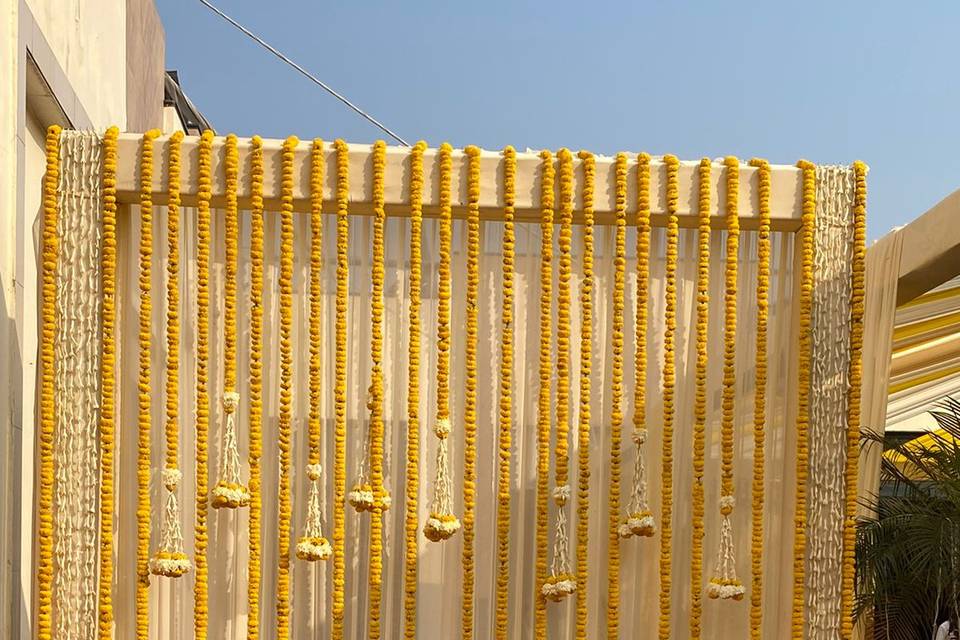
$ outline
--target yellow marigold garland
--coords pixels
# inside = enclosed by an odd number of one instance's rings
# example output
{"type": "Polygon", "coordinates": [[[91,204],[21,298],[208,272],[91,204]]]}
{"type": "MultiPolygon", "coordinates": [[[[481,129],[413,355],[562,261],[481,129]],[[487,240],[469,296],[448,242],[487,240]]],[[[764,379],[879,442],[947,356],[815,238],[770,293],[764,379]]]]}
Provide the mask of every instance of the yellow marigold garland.
{"type": "Polygon", "coordinates": [[[672,574],[672,558],[671,554],[672,534],[673,458],[673,428],[675,416],[675,374],[676,294],[676,278],[678,251],[679,160],[674,156],[668,155],[663,158],[667,169],[667,211],[668,215],[665,281],[665,327],[663,343],[664,356],[663,375],[663,423],[662,446],[661,501],[661,529],[660,552],[659,639],[666,640],[670,638],[672,574]]]}
{"type": "Polygon", "coordinates": [[[299,140],[294,136],[289,136],[283,143],[281,159],[281,215],[279,288],[280,294],[280,399],[278,427],[279,461],[278,550],[277,602],[276,606],[277,622],[277,636],[282,640],[289,638],[290,628],[290,553],[291,493],[292,396],[293,361],[292,330],[293,265],[294,255],[293,237],[294,229],[293,215],[294,157],[299,140]]]}
{"type": "Polygon", "coordinates": [[[225,414],[225,423],[218,481],[213,490],[212,507],[217,508],[238,508],[249,505],[249,491],[240,478],[240,463],[237,445],[235,418],[239,403],[239,394],[237,388],[237,284],[239,229],[239,217],[237,197],[239,162],[236,136],[231,134],[226,137],[225,154],[226,206],[225,213],[224,341],[224,384],[223,407],[225,414]]]}
{"type": "Polygon", "coordinates": [[[689,623],[691,640],[700,640],[701,631],[703,576],[704,498],[704,484],[707,382],[709,301],[711,216],[711,162],[707,157],[700,160],[698,176],[699,182],[698,222],[698,261],[696,323],[696,362],[692,465],[693,469],[692,492],[691,586],[690,590],[691,608],[689,623]]]}
{"type": "Polygon", "coordinates": [[[436,542],[448,539],[460,529],[461,522],[452,512],[452,484],[447,455],[447,440],[451,430],[449,403],[449,368],[451,332],[450,323],[450,306],[451,284],[450,264],[452,225],[451,190],[452,170],[452,148],[447,142],[439,148],[440,178],[440,246],[438,308],[437,408],[434,432],[438,439],[437,456],[437,471],[433,498],[429,517],[424,527],[424,533],[428,540],[436,542]]]}
{"type": "Polygon", "coordinates": [[[809,459],[809,431],[812,331],[813,250],[816,218],[816,177],[815,164],[801,160],[798,165],[802,172],[803,188],[801,239],[801,266],[799,300],[799,345],[797,419],[796,428],[796,483],[794,525],[792,613],[791,618],[791,637],[795,640],[803,640],[804,634],[806,532],[807,520],[807,490],[809,459]]]}
{"type": "Polygon", "coordinates": [[[509,632],[508,610],[509,602],[509,551],[511,492],[512,404],[514,309],[515,230],[514,225],[516,186],[516,153],[513,147],[508,146],[503,149],[503,178],[504,224],[502,244],[502,287],[500,365],[500,380],[498,397],[499,417],[498,449],[499,457],[497,496],[497,553],[495,631],[495,640],[506,640],[509,632]]]}
{"type": "Polygon", "coordinates": [[[610,487],[608,497],[608,510],[609,516],[608,533],[607,638],[619,638],[620,570],[619,529],[620,509],[621,450],[623,421],[624,325],[626,262],[626,224],[628,158],[625,153],[618,153],[615,160],[616,228],[615,246],[612,336],[612,368],[611,391],[612,400],[611,421],[610,487]]]}
{"type": "Polygon", "coordinates": [[[560,177],[560,211],[558,308],[557,319],[557,355],[556,368],[557,378],[556,411],[555,484],[553,497],[557,508],[556,529],[550,575],[541,587],[542,595],[553,601],[560,601],[577,590],[577,578],[570,566],[566,508],[571,492],[568,482],[569,448],[569,384],[571,276],[572,267],[571,250],[574,185],[573,156],[568,149],[561,149],[558,153],[560,177]]]}
{"type": "Polygon", "coordinates": [[[250,269],[250,307],[249,402],[249,484],[250,498],[248,528],[248,605],[247,640],[256,640],[259,636],[260,614],[261,562],[261,514],[262,508],[260,463],[263,447],[262,423],[263,353],[262,333],[263,321],[264,219],[263,186],[264,175],[262,138],[255,135],[251,140],[250,190],[251,196],[250,269]]]}
{"type": "Polygon", "coordinates": [[[207,525],[208,503],[209,388],[208,383],[209,359],[209,278],[211,238],[210,234],[211,218],[210,204],[212,187],[211,168],[213,132],[207,129],[201,136],[198,161],[197,246],[197,297],[196,394],[195,443],[196,471],[195,550],[194,617],[195,637],[199,640],[206,640],[208,628],[208,588],[206,551],[208,542],[207,525]]]}
{"type": "Polygon", "coordinates": [[[116,320],[117,224],[117,204],[116,185],[118,128],[114,126],[106,130],[103,138],[102,211],[101,289],[102,295],[101,337],[102,343],[101,367],[100,412],[99,428],[101,457],[100,514],[100,547],[98,611],[99,625],[98,640],[112,640],[113,626],[112,586],[113,574],[114,459],[116,416],[115,412],[116,374],[116,343],[115,338],[116,320]]]}
{"type": "Polygon", "coordinates": [[[733,157],[727,157],[724,162],[726,169],[726,237],[724,358],[723,377],[721,434],[721,496],[719,502],[721,518],[721,529],[717,560],[714,575],[708,584],[707,593],[710,598],[741,600],[746,592],[736,573],[731,515],[735,506],[733,477],[735,418],[736,371],[737,272],[740,234],[738,205],[739,187],[739,161],[733,157]]]}
{"type": "Polygon", "coordinates": [[[384,229],[386,218],[384,206],[384,179],[386,159],[386,143],[380,139],[373,147],[373,182],[372,186],[374,215],[373,228],[371,317],[372,400],[370,410],[370,467],[374,501],[370,526],[369,608],[368,631],[369,640],[378,640],[380,636],[380,612],[382,592],[382,567],[383,555],[382,540],[384,487],[383,482],[384,430],[383,406],[384,398],[384,373],[382,369],[385,259],[384,252],[384,229]]]}
{"type": "Polygon", "coordinates": [[[54,545],[53,504],[55,468],[54,439],[57,423],[54,388],[55,384],[55,360],[54,345],[57,321],[56,310],[56,275],[59,263],[59,242],[57,224],[59,214],[57,194],[60,174],[60,144],[61,128],[55,124],[47,129],[46,144],[46,169],[43,185],[43,218],[42,241],[40,360],[40,423],[39,436],[40,480],[38,490],[38,507],[37,618],[37,636],[42,640],[49,640],[52,636],[52,588],[54,573],[54,545]]]}
{"type": "Polygon", "coordinates": [[[540,152],[541,164],[541,187],[540,198],[541,220],[540,308],[539,377],[537,425],[538,429],[537,446],[536,543],[536,568],[534,626],[535,637],[540,640],[546,637],[547,627],[545,600],[542,590],[548,578],[548,514],[551,407],[551,380],[552,370],[551,357],[552,321],[551,317],[554,208],[554,188],[555,172],[552,154],[546,150],[540,152]]]}
{"type": "Polygon", "coordinates": [[[631,495],[623,522],[618,534],[625,539],[633,536],[650,537],[656,533],[656,523],[648,503],[647,482],[644,445],[647,437],[646,412],[647,356],[647,328],[649,285],[649,261],[651,228],[650,219],[650,156],[644,152],[637,156],[637,256],[636,325],[634,362],[635,366],[634,410],[632,439],[635,444],[635,453],[631,495]]]}
{"type": "Polygon", "coordinates": [[[767,374],[767,345],[771,243],[770,238],[770,164],[763,159],[752,159],[750,165],[757,168],[760,223],[758,234],[757,316],[755,368],[754,439],[752,494],[751,575],[751,602],[750,617],[751,639],[757,640],[761,639],[763,578],[763,511],[765,499],[765,429],[767,374]]]}
{"type": "Polygon", "coordinates": [[[179,428],[179,358],[180,336],[179,322],[180,204],[180,148],[184,133],[177,131],[169,138],[167,234],[168,245],[167,268],[167,366],[165,386],[166,423],[165,427],[166,447],[165,466],[161,476],[167,494],[161,526],[161,544],[151,563],[150,569],[153,574],[168,577],[180,577],[192,568],[189,559],[184,552],[179,507],[177,499],[177,488],[182,477],[178,464],[179,428]]]}
{"type": "Polygon", "coordinates": [[[841,639],[848,640],[853,637],[853,605],[855,597],[855,554],[858,468],[861,419],[862,352],[864,328],[867,182],[867,166],[858,160],[853,166],[855,185],[853,214],[854,226],[852,269],[849,392],[847,430],[847,447],[845,477],[845,497],[843,543],[843,559],[841,599],[841,639]]]}
{"type": "Polygon", "coordinates": [[[576,639],[586,639],[588,614],[587,605],[590,456],[589,457],[590,439],[592,351],[592,332],[593,326],[592,303],[594,245],[593,247],[595,160],[593,154],[581,150],[577,155],[582,163],[583,172],[582,205],[584,215],[583,230],[583,274],[580,290],[581,328],[578,432],[578,466],[577,541],[576,561],[577,567],[576,619],[576,639]]]}
{"type": "Polygon", "coordinates": [[[477,357],[479,298],[480,217],[479,205],[480,193],[480,149],[474,145],[465,148],[468,164],[467,253],[466,322],[464,427],[463,515],[462,584],[462,639],[469,640],[473,639],[474,587],[474,538],[477,437],[477,357]]]}
{"type": "Polygon", "coordinates": [[[138,450],[137,475],[138,479],[137,524],[138,540],[137,553],[136,624],[137,638],[147,638],[149,633],[149,554],[151,523],[150,487],[151,393],[151,326],[152,300],[151,291],[153,243],[152,230],[152,205],[153,149],[154,139],[160,135],[159,130],[150,130],[143,135],[141,151],[140,188],[139,292],[140,296],[138,346],[138,450]]]}
{"type": "Polygon", "coordinates": [[[408,640],[416,640],[418,558],[419,458],[420,441],[419,436],[420,420],[419,416],[420,338],[421,325],[422,249],[423,154],[427,145],[420,140],[411,150],[410,163],[410,232],[409,317],[407,431],[406,494],[405,532],[406,537],[404,565],[404,637],[408,640]]]}
{"type": "Polygon", "coordinates": [[[324,161],[323,141],[315,138],[311,147],[310,190],[310,225],[311,229],[309,291],[309,399],[308,436],[308,462],[306,474],[310,484],[307,512],[303,533],[296,545],[297,558],[307,561],[327,560],[332,554],[332,547],[322,532],[322,519],[320,479],[322,470],[321,461],[321,344],[322,216],[324,161]]]}
{"type": "Polygon", "coordinates": [[[347,311],[349,292],[349,267],[348,244],[349,227],[348,214],[349,192],[349,145],[338,138],[335,142],[337,165],[336,202],[337,212],[337,270],[335,338],[335,432],[334,507],[332,636],[333,640],[342,640],[344,628],[345,546],[345,520],[344,501],[346,490],[347,355],[347,311]]]}

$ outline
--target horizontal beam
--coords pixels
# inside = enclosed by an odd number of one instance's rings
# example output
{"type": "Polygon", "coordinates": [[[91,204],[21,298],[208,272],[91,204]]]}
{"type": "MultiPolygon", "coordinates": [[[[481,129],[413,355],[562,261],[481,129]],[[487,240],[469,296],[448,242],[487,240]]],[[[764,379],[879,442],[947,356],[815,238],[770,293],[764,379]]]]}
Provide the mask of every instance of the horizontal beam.
{"type": "MultiPolygon", "coordinates": [[[[801,173],[795,167],[775,165],[771,171],[771,227],[777,231],[794,231],[800,227],[802,195],[801,173]]],[[[516,192],[516,220],[539,221],[542,160],[536,152],[517,153],[516,192]]],[[[401,147],[386,148],[385,197],[387,215],[408,216],[410,149],[401,147]]],[[[349,145],[350,211],[355,214],[371,214],[372,145],[353,144],[349,145]]],[[[135,134],[121,134],[118,144],[118,201],[133,204],[139,201],[139,159],[142,136],[135,134]]],[[[503,160],[500,152],[481,152],[481,214],[484,219],[502,219],[503,196],[502,187],[503,160]]],[[[595,218],[598,225],[615,223],[615,158],[596,156],[595,218]]],[[[697,227],[699,162],[681,162],[679,173],[679,210],[680,226],[697,227]]],[[[264,204],[268,210],[279,210],[282,140],[264,139],[264,204]]],[[[742,229],[757,229],[759,222],[757,169],[743,165],[740,170],[739,210],[742,229]]],[[[196,204],[199,137],[184,137],[181,150],[181,193],[185,206],[196,204]]],[[[294,153],[294,210],[308,211],[311,141],[301,141],[294,153]]],[[[424,154],[424,216],[431,217],[439,215],[439,166],[437,149],[427,149],[424,154]]],[[[658,227],[666,225],[666,166],[659,157],[651,161],[651,222],[658,227]]],[[[453,151],[453,216],[464,217],[467,200],[467,161],[463,150],[453,151]]],[[[212,160],[212,202],[215,207],[223,207],[225,190],[224,161],[225,137],[214,138],[212,160]]],[[[155,140],[154,203],[165,204],[169,137],[165,136],[155,140]]],[[[713,227],[723,228],[726,168],[714,162],[711,174],[713,227]]],[[[325,143],[326,170],[323,183],[324,211],[335,212],[336,156],[332,142],[325,143]]],[[[238,140],[240,171],[238,198],[241,208],[249,208],[249,161],[251,146],[249,139],[238,140]]],[[[636,209],[636,156],[631,153],[628,172],[628,213],[636,209]]],[[[579,160],[575,158],[576,206],[580,207],[582,179],[579,160]]]]}
{"type": "Polygon", "coordinates": [[[960,227],[957,223],[960,218],[960,189],[946,197],[922,215],[895,232],[902,234],[902,248],[897,293],[897,306],[905,304],[960,274],[960,227]]]}

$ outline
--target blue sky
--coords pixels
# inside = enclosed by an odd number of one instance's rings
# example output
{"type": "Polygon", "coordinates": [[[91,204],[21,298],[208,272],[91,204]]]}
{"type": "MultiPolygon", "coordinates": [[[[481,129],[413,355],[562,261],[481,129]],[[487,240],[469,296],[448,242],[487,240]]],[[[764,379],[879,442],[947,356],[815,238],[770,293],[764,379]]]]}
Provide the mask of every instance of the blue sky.
{"type": "MultiPolygon", "coordinates": [[[[960,185],[959,2],[644,2],[613,4],[594,2],[356,2],[213,0],[216,4],[408,139],[497,148],[584,148],[608,155],[620,150],[676,154],[685,159],[732,154],[790,164],[802,157],[824,164],[865,160],[870,166],[869,238],[876,239],[893,226],[907,223],[960,185]]],[[[179,70],[185,90],[221,134],[336,138],[368,143],[384,135],[193,0],[159,0],[158,7],[165,26],[167,67],[179,70]]]]}

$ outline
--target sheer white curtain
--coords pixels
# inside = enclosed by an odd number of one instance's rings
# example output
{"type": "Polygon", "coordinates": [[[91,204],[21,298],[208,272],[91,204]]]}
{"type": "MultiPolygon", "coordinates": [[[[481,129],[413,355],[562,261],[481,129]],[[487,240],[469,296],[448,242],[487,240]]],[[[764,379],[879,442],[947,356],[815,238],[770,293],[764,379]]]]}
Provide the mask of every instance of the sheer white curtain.
{"type": "MultiPolygon", "coordinates": [[[[790,620],[794,445],[789,407],[794,388],[796,346],[789,340],[794,315],[793,235],[774,234],[767,405],[764,638],[783,638],[790,620]]],[[[538,225],[517,224],[514,449],[512,450],[510,628],[512,638],[529,638],[533,624],[539,251],[538,225]]],[[[386,638],[401,637],[404,522],[409,223],[390,217],[386,226],[386,479],[394,506],[385,515],[383,630],[386,638]]],[[[501,301],[500,223],[483,223],[481,286],[477,513],[476,513],[476,638],[492,637],[495,595],[496,395],[501,301]]],[[[138,208],[122,211],[120,285],[116,637],[134,637],[138,208]]],[[[588,588],[590,638],[605,637],[614,228],[597,227],[588,588]]],[[[672,621],[675,638],[687,634],[690,586],[692,412],[695,362],[696,230],[681,230],[678,300],[672,621]]],[[[279,336],[279,216],[267,213],[264,323],[263,583],[261,592],[262,638],[275,638],[279,336]]],[[[738,504],[734,515],[738,575],[749,588],[756,234],[743,233],[740,252],[738,336],[737,335],[736,482],[738,504]]],[[[366,431],[366,391],[369,380],[371,218],[357,217],[350,224],[348,485],[355,476],[366,431]]],[[[247,614],[247,510],[209,510],[210,638],[244,638],[247,614]]],[[[195,304],[195,211],[184,209],[181,355],[181,501],[187,554],[193,555],[195,304]]],[[[724,234],[714,232],[711,247],[705,581],[712,573],[718,533],[724,234]]],[[[432,544],[419,535],[418,637],[427,640],[459,637],[462,534],[444,544],[432,544]]],[[[310,235],[308,216],[296,214],[296,266],[294,275],[294,398],[293,536],[300,535],[306,511],[307,279],[310,235]]],[[[423,352],[421,365],[421,523],[426,515],[434,470],[435,440],[429,427],[435,404],[437,227],[434,221],[425,221],[423,255],[423,352]]],[[[621,541],[622,550],[621,638],[655,638],[658,612],[659,538],[621,541]]],[[[652,508],[659,519],[664,230],[654,230],[652,242],[648,398],[648,451],[652,508]]],[[[324,534],[332,536],[335,219],[324,215],[323,382],[324,534]]],[[[166,211],[157,209],[155,218],[153,389],[153,547],[158,539],[161,498],[166,211]]],[[[454,430],[451,453],[459,514],[461,515],[465,249],[462,223],[454,224],[452,397],[454,430]]],[[[324,638],[330,634],[331,565],[293,561],[293,637],[324,638]]],[[[216,472],[220,447],[223,342],[223,212],[215,212],[211,311],[211,474],[216,472]]],[[[346,508],[346,638],[364,637],[369,517],[346,508]]],[[[151,635],[156,638],[192,637],[193,573],[179,580],[152,578],[151,635]]],[[[248,371],[249,213],[242,212],[239,310],[240,451],[246,477],[248,371]]],[[[704,602],[705,638],[747,638],[749,602],[704,602]]],[[[633,406],[634,228],[628,230],[624,434],[628,436],[633,406]]],[[[573,626],[574,602],[548,605],[551,637],[569,637],[573,626]]],[[[623,490],[626,492],[632,475],[633,443],[625,437],[623,451],[623,490]]],[[[578,340],[572,341],[572,418],[576,421],[578,340]]],[[[580,229],[574,231],[574,270],[580,273],[580,229]]],[[[579,314],[574,306],[574,336],[579,332],[579,314]]]]}

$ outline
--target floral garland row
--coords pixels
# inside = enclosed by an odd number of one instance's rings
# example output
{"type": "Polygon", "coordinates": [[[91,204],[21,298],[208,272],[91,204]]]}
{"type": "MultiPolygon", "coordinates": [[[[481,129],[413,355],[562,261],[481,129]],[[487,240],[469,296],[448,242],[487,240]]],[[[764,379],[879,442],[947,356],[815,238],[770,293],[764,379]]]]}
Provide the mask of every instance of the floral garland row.
{"type": "Polygon", "coordinates": [[[169,139],[168,177],[167,239],[168,243],[167,268],[167,363],[165,391],[166,426],[165,430],[166,444],[165,466],[161,476],[167,493],[161,528],[161,542],[158,551],[152,560],[150,569],[153,574],[174,578],[182,576],[190,570],[191,564],[183,549],[183,542],[177,493],[177,488],[182,477],[178,464],[179,414],[179,351],[180,345],[179,306],[180,178],[180,148],[183,137],[183,132],[175,132],[169,139]]]}
{"type": "Polygon", "coordinates": [[[452,172],[452,148],[447,142],[439,148],[440,180],[440,258],[438,272],[439,277],[437,323],[438,327],[437,386],[437,403],[434,433],[438,440],[436,478],[429,516],[424,528],[424,537],[433,542],[445,541],[454,535],[461,528],[461,522],[452,512],[452,482],[448,459],[448,437],[451,432],[451,423],[449,401],[449,374],[451,333],[450,320],[452,215],[451,194],[452,172]]]}
{"type": "Polygon", "coordinates": [[[411,237],[410,243],[408,361],[407,448],[404,577],[404,637],[408,640],[416,640],[418,564],[418,538],[420,422],[420,354],[422,266],[422,209],[424,174],[423,159],[426,143],[420,140],[411,151],[410,187],[411,237]]]}
{"type": "Polygon", "coordinates": [[[588,618],[587,601],[588,573],[588,537],[589,511],[591,394],[593,319],[592,307],[594,244],[593,240],[595,163],[593,154],[581,150],[577,156],[581,160],[583,172],[582,205],[584,218],[582,229],[583,237],[582,280],[580,286],[581,329],[578,434],[578,476],[576,573],[577,577],[576,608],[576,639],[582,640],[586,639],[588,618]]]}
{"type": "Polygon", "coordinates": [[[707,385],[709,304],[711,216],[711,161],[707,158],[702,158],[699,165],[698,234],[698,253],[696,323],[696,359],[692,467],[692,515],[690,611],[689,626],[691,640],[699,640],[701,633],[703,574],[704,498],[704,482],[707,385]]]}
{"type": "Polygon", "coordinates": [[[308,462],[306,473],[310,485],[306,517],[303,532],[296,545],[297,558],[310,562],[329,559],[332,554],[332,546],[322,533],[322,520],[320,479],[322,470],[320,461],[321,457],[321,322],[322,238],[322,212],[324,164],[324,147],[322,139],[314,139],[311,148],[310,186],[310,225],[311,229],[309,287],[309,406],[308,429],[308,462]]]}
{"type": "Polygon", "coordinates": [[[502,280],[501,325],[498,442],[499,462],[497,492],[497,556],[495,634],[496,640],[507,640],[509,631],[508,618],[510,569],[509,563],[511,516],[511,462],[513,407],[512,386],[513,375],[515,234],[514,220],[516,189],[516,151],[509,146],[503,149],[503,175],[504,225],[502,241],[502,280]]]}
{"type": "Polygon", "coordinates": [[[612,321],[612,335],[611,422],[610,485],[608,497],[609,524],[608,529],[607,606],[607,637],[619,638],[620,570],[620,556],[619,541],[621,457],[622,427],[623,423],[624,327],[626,265],[627,187],[628,160],[626,153],[618,153],[615,162],[616,224],[612,321]]]}
{"type": "Polygon", "coordinates": [[[534,618],[535,637],[539,640],[546,637],[547,627],[544,589],[548,579],[548,524],[549,468],[551,415],[551,378],[552,374],[551,355],[552,324],[551,319],[552,300],[554,203],[554,191],[555,171],[552,154],[545,150],[540,153],[541,163],[541,190],[540,197],[541,221],[540,304],[539,383],[538,395],[537,438],[536,550],[536,591],[534,618]]]}
{"type": "Polygon", "coordinates": [[[669,640],[670,634],[672,578],[672,556],[671,551],[672,535],[673,459],[673,428],[675,416],[675,346],[677,298],[676,289],[678,250],[679,160],[674,156],[668,155],[663,158],[667,171],[667,184],[666,189],[668,213],[665,280],[665,326],[663,343],[664,356],[662,397],[663,405],[662,461],[661,484],[661,528],[659,573],[660,579],[659,612],[658,632],[660,640],[669,640]]]}
{"type": "Polygon", "coordinates": [[[98,640],[112,640],[113,628],[112,586],[113,578],[113,565],[114,469],[116,421],[116,284],[117,262],[117,143],[119,132],[118,127],[110,127],[103,136],[102,213],[101,291],[102,296],[101,337],[102,345],[100,390],[101,394],[100,409],[100,545],[98,612],[98,640]]]}
{"type": "Polygon", "coordinates": [[[763,511],[765,499],[765,444],[767,365],[767,345],[771,248],[770,231],[770,194],[771,188],[770,165],[766,160],[752,159],[749,164],[757,169],[759,223],[757,249],[758,254],[756,302],[757,306],[755,369],[754,432],[754,454],[752,488],[751,583],[750,631],[752,640],[761,639],[762,623],[763,566],[763,511]]]}
{"type": "Polygon", "coordinates": [[[841,640],[850,640],[853,636],[854,621],[853,610],[855,595],[855,558],[858,464],[860,452],[862,362],[865,306],[865,281],[867,184],[866,179],[868,168],[863,162],[858,161],[853,164],[854,180],[854,200],[853,204],[854,228],[852,263],[852,275],[850,337],[850,361],[845,478],[845,493],[843,539],[843,570],[841,588],[841,640]]]}
{"type": "Polygon", "coordinates": [[[724,159],[726,171],[726,235],[724,318],[724,352],[721,429],[721,496],[719,501],[721,527],[715,571],[707,586],[707,595],[712,599],[725,599],[741,600],[745,593],[744,587],[737,577],[734,554],[734,544],[731,517],[735,504],[733,476],[734,452],[736,377],[735,357],[736,353],[737,289],[739,247],[739,160],[733,156],[724,159]]]}
{"type": "Polygon", "coordinates": [[[248,574],[247,595],[248,603],[247,640],[259,639],[260,614],[261,562],[261,517],[262,509],[260,461],[263,453],[262,414],[263,365],[262,360],[263,350],[262,335],[264,310],[263,305],[263,292],[264,262],[263,141],[258,135],[251,139],[250,191],[251,195],[250,268],[250,305],[249,404],[249,449],[248,460],[250,497],[248,527],[248,574]]]}
{"type": "Polygon", "coordinates": [[[280,263],[279,283],[280,337],[280,398],[278,428],[279,468],[278,525],[278,564],[276,604],[277,636],[280,640],[286,640],[290,633],[290,558],[291,498],[291,459],[293,410],[292,403],[293,361],[292,330],[293,267],[294,251],[293,243],[294,225],[293,217],[294,155],[299,141],[294,135],[284,140],[281,158],[280,263]]]}
{"type": "Polygon", "coordinates": [[[149,553],[151,524],[150,481],[151,459],[150,455],[151,417],[151,350],[152,300],[151,289],[153,245],[152,229],[153,213],[152,209],[153,151],[154,140],[160,135],[159,130],[150,130],[143,135],[141,148],[140,191],[139,293],[140,299],[138,322],[138,444],[137,468],[138,488],[137,511],[137,579],[135,603],[137,638],[147,639],[149,632],[149,606],[150,562],[149,553]]]}
{"type": "Polygon", "coordinates": [[[194,619],[195,637],[199,640],[206,640],[208,628],[208,586],[206,553],[208,542],[207,524],[208,502],[209,380],[209,280],[210,276],[211,222],[210,202],[212,193],[211,169],[213,132],[207,129],[201,136],[198,161],[197,242],[197,289],[196,396],[195,441],[196,475],[196,495],[194,558],[195,572],[194,595],[194,619]]]}
{"type": "Polygon", "coordinates": [[[805,616],[805,574],[808,478],[809,474],[809,438],[813,292],[814,236],[816,220],[816,177],[815,164],[801,160],[798,164],[802,174],[802,217],[800,234],[801,268],[799,302],[799,348],[796,435],[796,487],[795,491],[791,636],[794,640],[803,640],[805,616]]]}
{"type": "Polygon", "coordinates": [[[348,214],[349,192],[349,147],[341,138],[335,141],[337,164],[336,198],[337,242],[335,345],[335,385],[334,389],[335,409],[334,525],[333,540],[333,561],[332,640],[342,640],[344,633],[345,584],[345,516],[344,501],[346,490],[347,365],[347,309],[349,293],[349,263],[348,248],[349,226],[348,214]]]}
{"type": "Polygon", "coordinates": [[[52,633],[54,554],[53,502],[55,470],[54,439],[57,426],[57,416],[55,404],[55,335],[57,322],[56,305],[57,296],[56,277],[59,261],[59,241],[57,230],[59,211],[57,193],[60,176],[60,144],[61,128],[55,124],[48,128],[45,144],[46,168],[43,183],[43,207],[42,252],[40,326],[40,400],[39,453],[40,481],[38,491],[38,551],[37,574],[37,636],[42,640],[50,640],[52,633]]]}
{"type": "Polygon", "coordinates": [[[552,601],[559,602],[577,591],[577,577],[570,566],[566,506],[571,494],[568,482],[569,452],[569,382],[571,277],[572,267],[571,250],[574,184],[573,156],[568,149],[561,149],[558,153],[560,180],[560,217],[558,291],[556,372],[557,376],[556,403],[555,482],[553,497],[557,510],[557,515],[553,555],[550,574],[541,587],[542,595],[552,601]]]}

